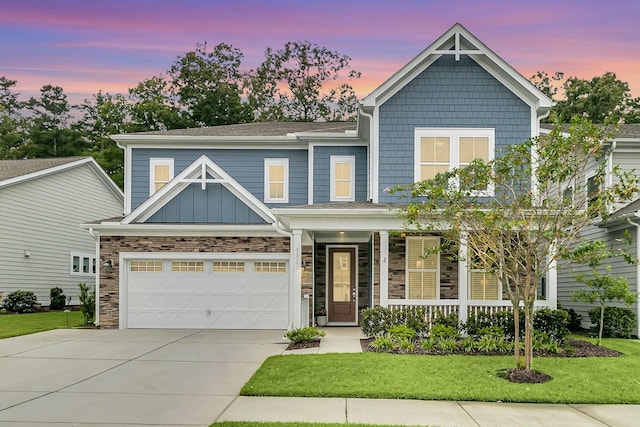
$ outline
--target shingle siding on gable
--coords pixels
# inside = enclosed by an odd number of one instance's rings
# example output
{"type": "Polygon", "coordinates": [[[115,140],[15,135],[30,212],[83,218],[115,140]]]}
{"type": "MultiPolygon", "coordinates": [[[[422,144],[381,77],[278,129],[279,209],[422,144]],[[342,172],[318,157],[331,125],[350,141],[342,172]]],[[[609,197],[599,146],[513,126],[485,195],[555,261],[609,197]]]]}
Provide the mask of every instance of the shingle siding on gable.
{"type": "Polygon", "coordinates": [[[466,56],[462,56],[458,62],[451,56],[446,56],[439,59],[381,106],[379,112],[379,202],[392,202],[399,201],[399,197],[385,193],[384,188],[414,181],[414,128],[419,127],[486,128],[495,128],[496,152],[503,146],[522,142],[531,137],[531,107],[524,102],[476,63],[466,56]]]}
{"type": "Polygon", "coordinates": [[[201,223],[254,224],[265,223],[265,221],[227,189],[220,184],[209,184],[204,191],[199,184],[191,184],[146,221],[153,223],[163,222],[174,223],[201,223]]]}
{"type": "Polygon", "coordinates": [[[313,183],[313,203],[326,203],[330,201],[330,156],[355,156],[355,201],[367,201],[367,152],[366,147],[354,146],[341,147],[337,146],[315,146],[313,159],[314,167],[313,174],[314,178],[313,183]]]}
{"type": "MultiPolygon", "coordinates": [[[[307,203],[308,175],[308,156],[306,150],[275,150],[261,149],[257,150],[213,149],[208,150],[194,149],[132,149],[131,205],[133,210],[149,197],[149,158],[174,158],[174,175],[176,176],[200,156],[204,154],[219,166],[240,184],[260,200],[264,201],[264,158],[289,158],[289,205],[301,205],[307,203]]],[[[266,204],[271,207],[280,206],[287,206],[287,204],[266,204]]]]}

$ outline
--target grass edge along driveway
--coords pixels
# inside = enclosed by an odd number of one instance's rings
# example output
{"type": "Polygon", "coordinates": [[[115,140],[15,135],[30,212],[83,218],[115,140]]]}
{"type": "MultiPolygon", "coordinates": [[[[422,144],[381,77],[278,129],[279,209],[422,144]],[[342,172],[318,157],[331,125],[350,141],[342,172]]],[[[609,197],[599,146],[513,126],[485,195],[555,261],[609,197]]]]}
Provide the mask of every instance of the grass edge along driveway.
{"type": "Polygon", "coordinates": [[[61,328],[72,328],[82,326],[83,322],[82,312],[78,311],[72,311],[68,313],[68,327],[67,324],[67,313],[60,311],[50,311],[45,312],[18,314],[12,314],[0,315],[0,339],[24,335],[61,328]]]}
{"type": "Polygon", "coordinates": [[[264,422],[242,421],[226,421],[224,422],[216,422],[210,425],[213,427],[341,427],[345,426],[352,427],[387,427],[387,425],[356,424],[350,423],[323,423],[289,422],[264,422]]]}
{"type": "Polygon", "coordinates": [[[554,379],[544,384],[514,384],[497,376],[498,371],[514,367],[513,356],[470,356],[458,355],[444,356],[402,355],[379,353],[342,353],[274,356],[268,358],[241,390],[241,395],[254,396],[336,397],[439,400],[525,402],[536,403],[594,403],[621,404],[640,403],[640,340],[604,339],[603,345],[625,353],[621,357],[585,358],[535,357],[532,368],[550,374],[554,379]]]}

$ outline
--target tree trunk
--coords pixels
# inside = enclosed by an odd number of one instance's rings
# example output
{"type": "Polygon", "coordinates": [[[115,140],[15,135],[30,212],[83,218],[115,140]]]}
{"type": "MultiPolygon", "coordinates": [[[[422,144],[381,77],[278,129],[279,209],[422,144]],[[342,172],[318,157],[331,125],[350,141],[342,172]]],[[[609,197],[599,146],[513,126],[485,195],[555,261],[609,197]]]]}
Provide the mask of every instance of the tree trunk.
{"type": "Polygon", "coordinates": [[[514,323],[515,330],[514,333],[514,353],[516,368],[521,368],[522,366],[520,358],[520,343],[519,320],[519,302],[513,305],[514,323]]]}
{"type": "Polygon", "coordinates": [[[525,301],[524,309],[525,311],[525,367],[524,365],[525,370],[530,370],[532,362],[533,356],[532,340],[533,336],[532,331],[533,327],[532,323],[532,305],[529,301],[525,301]]]}
{"type": "Polygon", "coordinates": [[[597,343],[596,345],[600,347],[603,333],[604,313],[604,305],[601,306],[600,317],[599,333],[598,336],[597,343]]]}

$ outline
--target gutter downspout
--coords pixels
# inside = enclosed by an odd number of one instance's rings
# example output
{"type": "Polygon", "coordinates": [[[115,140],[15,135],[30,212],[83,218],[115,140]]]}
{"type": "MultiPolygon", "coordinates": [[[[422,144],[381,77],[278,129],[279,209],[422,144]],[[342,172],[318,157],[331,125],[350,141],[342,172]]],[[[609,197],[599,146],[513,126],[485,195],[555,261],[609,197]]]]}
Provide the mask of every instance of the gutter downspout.
{"type": "Polygon", "coordinates": [[[273,224],[274,230],[278,233],[288,237],[290,242],[289,265],[290,265],[289,282],[290,282],[289,289],[289,311],[292,315],[288,325],[288,330],[294,329],[296,324],[295,316],[297,312],[296,306],[296,285],[299,281],[301,286],[300,258],[296,257],[294,239],[294,233],[284,230],[281,223],[280,223],[277,218],[273,224]],[[296,275],[299,275],[300,279],[296,281],[296,275]]]}
{"type": "Polygon", "coordinates": [[[100,255],[100,239],[99,234],[94,231],[93,227],[90,227],[88,231],[91,236],[96,240],[96,266],[97,268],[95,280],[95,318],[94,325],[99,327],[100,323],[99,313],[100,315],[99,306],[100,297],[99,299],[100,277],[101,269],[102,265],[100,255]]]}
{"type": "Polygon", "coordinates": [[[368,170],[369,175],[367,183],[368,187],[367,191],[369,196],[369,200],[373,200],[373,174],[372,175],[373,167],[373,146],[374,132],[373,115],[365,112],[361,105],[359,109],[360,114],[361,114],[369,119],[369,132],[368,161],[368,170]]]}
{"type": "Polygon", "coordinates": [[[616,148],[617,144],[618,143],[614,140],[611,145],[607,160],[607,186],[610,187],[613,185],[613,154],[616,148]]]}
{"type": "MultiPolygon", "coordinates": [[[[627,222],[632,225],[636,227],[636,259],[640,259],[640,224],[631,220],[631,218],[627,218],[627,222]]],[[[636,335],[640,338],[640,304],[636,298],[636,335]]],[[[639,290],[640,274],[640,262],[636,266],[636,296],[639,290]]],[[[640,212],[635,212],[634,215],[636,218],[640,218],[640,212]]]]}

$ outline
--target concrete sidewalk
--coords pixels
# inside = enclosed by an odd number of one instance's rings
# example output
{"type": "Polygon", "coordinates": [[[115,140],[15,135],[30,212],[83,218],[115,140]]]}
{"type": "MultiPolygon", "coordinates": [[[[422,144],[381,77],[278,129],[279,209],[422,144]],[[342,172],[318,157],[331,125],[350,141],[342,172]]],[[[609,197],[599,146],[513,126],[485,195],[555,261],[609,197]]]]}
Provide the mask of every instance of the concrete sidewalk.
{"type": "MultiPolygon", "coordinates": [[[[482,426],[533,426],[584,427],[597,426],[628,427],[640,425],[640,405],[546,404],[402,400],[365,399],[353,398],[301,398],[279,397],[248,397],[240,396],[235,399],[216,421],[257,421],[358,423],[417,426],[482,426]]],[[[326,335],[318,348],[286,351],[282,354],[320,354],[336,352],[361,352],[360,341],[362,336],[359,328],[324,328],[326,335]]]]}
{"type": "Polygon", "coordinates": [[[435,426],[482,427],[489,426],[528,427],[532,426],[559,427],[594,427],[598,426],[627,427],[638,426],[640,422],[640,405],[583,405],[502,403],[435,401],[365,399],[351,398],[301,398],[279,397],[246,397],[240,396],[234,400],[216,421],[263,421],[298,422],[354,423],[420,426],[435,426]]]}

